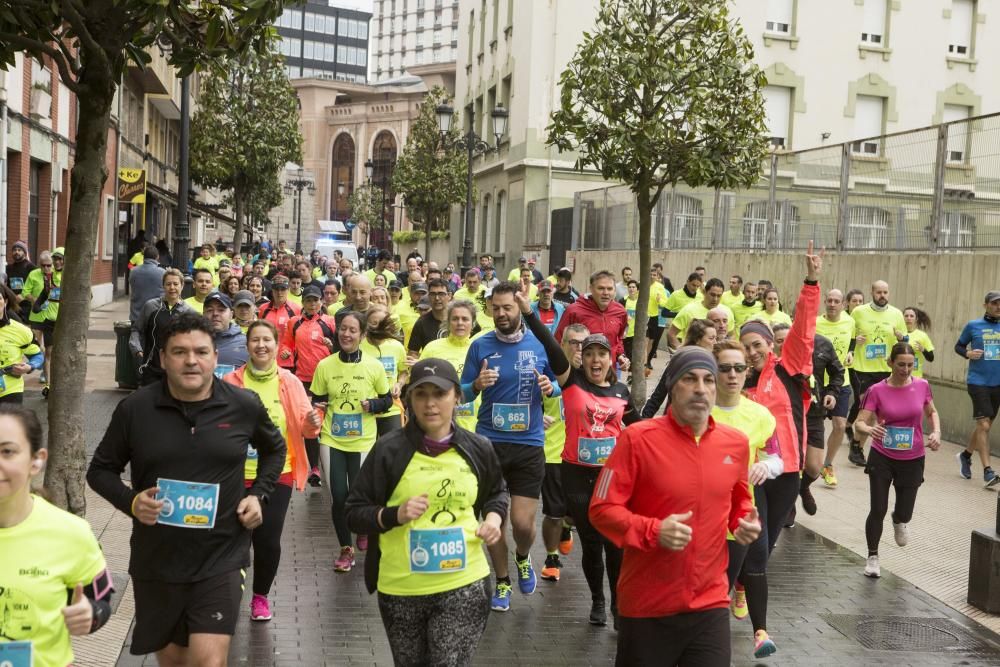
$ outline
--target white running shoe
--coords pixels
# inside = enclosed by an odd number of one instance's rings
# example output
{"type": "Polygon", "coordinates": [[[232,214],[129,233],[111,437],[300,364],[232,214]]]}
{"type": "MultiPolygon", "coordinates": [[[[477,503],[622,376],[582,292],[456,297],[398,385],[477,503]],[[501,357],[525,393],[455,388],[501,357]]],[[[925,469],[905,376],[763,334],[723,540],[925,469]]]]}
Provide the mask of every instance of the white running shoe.
{"type": "Polygon", "coordinates": [[[872,555],[867,558],[864,575],[871,578],[880,578],[880,568],[878,555],[872,555]]]}
{"type": "Polygon", "coordinates": [[[895,540],[898,546],[902,547],[907,545],[908,541],[908,523],[895,523],[894,521],[893,526],[895,540]]]}

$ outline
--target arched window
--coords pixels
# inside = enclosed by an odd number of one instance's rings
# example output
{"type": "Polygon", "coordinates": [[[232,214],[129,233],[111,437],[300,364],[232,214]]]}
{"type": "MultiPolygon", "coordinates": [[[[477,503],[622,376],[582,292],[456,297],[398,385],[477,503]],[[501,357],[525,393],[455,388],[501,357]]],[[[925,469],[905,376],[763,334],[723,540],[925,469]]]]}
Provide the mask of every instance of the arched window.
{"type": "Polygon", "coordinates": [[[383,224],[377,229],[373,230],[373,238],[372,243],[380,248],[389,247],[390,237],[392,226],[391,208],[395,197],[391,185],[392,176],[397,155],[397,145],[394,137],[391,132],[384,130],[376,135],[373,146],[372,157],[373,166],[372,183],[385,190],[385,208],[383,212],[383,224]]]}
{"type": "Polygon", "coordinates": [[[348,200],[354,189],[355,185],[354,180],[356,155],[355,144],[350,135],[345,132],[336,137],[333,147],[330,190],[331,194],[330,219],[343,221],[349,217],[349,211],[348,200]]]}
{"type": "Polygon", "coordinates": [[[495,214],[493,223],[492,248],[494,252],[500,252],[503,246],[504,236],[503,231],[504,227],[505,201],[505,191],[501,191],[496,194],[495,214]]]}
{"type": "Polygon", "coordinates": [[[491,208],[491,198],[489,194],[485,194],[482,201],[481,216],[479,221],[477,233],[475,235],[475,242],[479,252],[486,251],[488,245],[487,234],[489,228],[491,208]]]}
{"type": "Polygon", "coordinates": [[[671,248],[697,248],[702,235],[703,217],[701,201],[693,197],[682,195],[675,195],[674,200],[673,220],[671,221],[669,242],[671,248]]]}

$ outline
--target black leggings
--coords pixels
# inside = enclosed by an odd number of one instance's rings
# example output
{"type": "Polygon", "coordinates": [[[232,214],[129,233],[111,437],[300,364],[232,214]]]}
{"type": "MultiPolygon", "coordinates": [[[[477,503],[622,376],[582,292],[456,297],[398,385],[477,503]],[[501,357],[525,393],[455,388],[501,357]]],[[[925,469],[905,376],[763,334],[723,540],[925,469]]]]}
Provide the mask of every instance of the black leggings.
{"type": "MultiPolygon", "coordinates": [[[[889,489],[895,484],[891,478],[873,474],[869,474],[870,498],[870,511],[865,522],[865,532],[869,555],[877,555],[879,544],[883,530],[884,519],[888,511],[889,489]]],[[[891,520],[895,523],[907,523],[911,520],[919,486],[895,486],[895,503],[891,520]]]]}
{"type": "Polygon", "coordinates": [[[362,454],[358,452],[348,452],[325,446],[321,451],[328,477],[328,483],[332,498],[331,514],[334,527],[341,547],[352,546],[351,533],[347,523],[345,507],[348,494],[351,485],[359,473],[362,454]]]}
{"type": "Polygon", "coordinates": [[[266,596],[270,591],[279,566],[281,551],[281,535],[293,487],[278,482],[268,498],[268,502],[262,505],[262,524],[252,531],[251,537],[253,549],[253,578],[252,589],[254,594],[266,596]]]}
{"type": "Polygon", "coordinates": [[[396,415],[386,416],[378,416],[376,420],[377,432],[377,437],[380,438],[394,431],[402,428],[402,416],[399,414],[396,415]]]}
{"type": "MultiPolygon", "coordinates": [[[[319,443],[318,438],[304,438],[305,448],[310,469],[314,469],[318,467],[319,463],[319,443]]],[[[317,398],[317,395],[312,393],[309,389],[312,380],[306,381],[302,381],[306,389],[307,394],[311,401],[317,398]]]]}
{"type": "Polygon", "coordinates": [[[851,370],[850,373],[852,390],[854,395],[854,400],[848,415],[848,424],[853,424],[861,408],[861,403],[864,396],[868,389],[882,380],[888,378],[891,373],[885,372],[862,372],[851,370]]]}
{"type": "Polygon", "coordinates": [[[658,667],[662,666],[697,667],[728,667],[731,663],[731,643],[729,613],[725,607],[701,611],[684,613],[663,617],[642,618],[620,617],[615,665],[619,667],[658,667]]]}
{"type": "Polygon", "coordinates": [[[573,519],[582,545],[582,568],[594,601],[604,601],[604,577],[606,569],[611,592],[611,604],[613,609],[617,608],[616,599],[616,589],[622,562],[623,552],[594,528],[590,522],[588,514],[590,502],[596,480],[602,469],[598,467],[592,468],[565,462],[561,467],[560,474],[568,513],[573,519]]]}
{"type": "Polygon", "coordinates": [[[783,473],[774,479],[770,479],[754,489],[754,498],[761,524],[761,533],[757,540],[750,544],[747,550],[740,579],[745,589],[748,608],[754,631],[766,629],[769,592],[766,573],[768,560],[784,524],[785,519],[797,498],[800,484],[798,473],[783,473]]]}
{"type": "Polygon", "coordinates": [[[0,404],[23,404],[24,396],[23,391],[18,391],[0,397],[0,404]]]}

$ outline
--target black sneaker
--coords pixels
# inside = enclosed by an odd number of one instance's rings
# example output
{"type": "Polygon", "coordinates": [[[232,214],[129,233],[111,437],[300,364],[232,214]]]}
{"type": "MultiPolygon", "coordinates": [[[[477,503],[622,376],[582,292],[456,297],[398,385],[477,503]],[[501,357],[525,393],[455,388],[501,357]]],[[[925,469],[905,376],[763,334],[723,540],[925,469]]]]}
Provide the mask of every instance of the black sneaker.
{"type": "Polygon", "coordinates": [[[817,505],[814,497],[809,488],[804,488],[800,490],[800,496],[803,508],[807,514],[811,516],[816,514],[817,510],[817,505]]]}
{"type": "Polygon", "coordinates": [[[786,518],[784,525],[785,528],[794,528],[795,524],[795,520],[797,512],[796,508],[793,506],[789,512],[786,518]]]}
{"type": "Polygon", "coordinates": [[[598,626],[605,626],[607,622],[606,608],[604,600],[593,601],[589,617],[589,623],[598,626]]]}
{"type": "Polygon", "coordinates": [[[866,461],[863,449],[859,443],[852,442],[850,445],[850,449],[848,458],[849,462],[857,466],[862,467],[866,466],[866,461]]]}

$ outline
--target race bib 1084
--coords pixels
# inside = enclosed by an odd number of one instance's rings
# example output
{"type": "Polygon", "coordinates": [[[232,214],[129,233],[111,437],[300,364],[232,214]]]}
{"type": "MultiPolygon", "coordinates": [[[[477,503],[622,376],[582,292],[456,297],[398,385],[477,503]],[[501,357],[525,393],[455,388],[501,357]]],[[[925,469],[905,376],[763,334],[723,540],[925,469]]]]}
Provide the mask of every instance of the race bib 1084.
{"type": "Polygon", "coordinates": [[[156,481],[159,491],[156,499],[165,502],[156,523],[170,526],[186,528],[209,529],[214,528],[218,506],[219,484],[190,482],[160,478],[156,481]]]}

